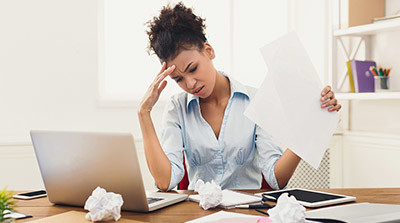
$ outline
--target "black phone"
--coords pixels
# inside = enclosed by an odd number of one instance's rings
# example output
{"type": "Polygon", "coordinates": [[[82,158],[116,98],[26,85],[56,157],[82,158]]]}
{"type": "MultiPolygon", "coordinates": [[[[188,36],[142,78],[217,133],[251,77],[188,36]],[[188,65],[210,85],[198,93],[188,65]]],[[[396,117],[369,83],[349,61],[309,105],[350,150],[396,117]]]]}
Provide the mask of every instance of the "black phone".
{"type": "Polygon", "coordinates": [[[12,196],[15,198],[20,199],[26,199],[24,200],[38,198],[42,197],[47,196],[46,191],[44,190],[38,190],[40,191],[35,191],[23,193],[17,194],[12,196]]]}

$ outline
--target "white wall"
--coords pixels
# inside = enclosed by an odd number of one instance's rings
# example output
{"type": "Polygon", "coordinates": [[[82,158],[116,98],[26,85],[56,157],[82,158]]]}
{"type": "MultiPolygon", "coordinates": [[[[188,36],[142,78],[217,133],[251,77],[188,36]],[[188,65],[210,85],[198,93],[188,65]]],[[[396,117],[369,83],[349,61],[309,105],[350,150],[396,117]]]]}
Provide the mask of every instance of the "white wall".
{"type": "Polygon", "coordinates": [[[134,131],[138,135],[136,112],[131,109],[103,109],[97,107],[98,90],[97,57],[97,1],[93,0],[85,1],[42,0],[34,1],[9,1],[0,1],[0,22],[1,26],[0,45],[0,73],[2,78],[0,91],[2,111],[0,133],[3,140],[10,137],[28,140],[28,133],[30,129],[66,129],[134,131]]]}
{"type": "MultiPolygon", "coordinates": [[[[0,2],[0,115],[0,167],[2,176],[0,180],[0,189],[7,185],[12,189],[33,189],[41,187],[41,182],[30,142],[29,133],[30,129],[42,129],[133,132],[137,139],[141,137],[135,108],[98,108],[97,103],[98,98],[97,23],[97,0],[67,0],[6,0],[0,2]],[[15,162],[4,161],[15,157],[15,162]]],[[[156,120],[160,119],[160,113],[157,109],[153,114],[156,120]]],[[[151,182],[148,186],[153,187],[151,182]]]]}

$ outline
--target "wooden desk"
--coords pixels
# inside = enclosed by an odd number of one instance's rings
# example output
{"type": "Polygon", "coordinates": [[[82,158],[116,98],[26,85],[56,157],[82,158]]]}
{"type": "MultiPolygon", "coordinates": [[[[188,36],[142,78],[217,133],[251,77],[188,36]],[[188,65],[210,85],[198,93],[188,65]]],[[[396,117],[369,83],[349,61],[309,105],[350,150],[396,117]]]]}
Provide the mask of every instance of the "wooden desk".
{"type": "MultiPolygon", "coordinates": [[[[261,215],[261,214],[251,209],[232,209],[228,210],[216,208],[211,210],[203,210],[197,203],[189,201],[185,201],[150,213],[122,212],[122,218],[127,219],[132,219],[144,222],[183,222],[211,214],[218,211],[222,210],[240,213],[257,215],[261,215]]],[[[357,197],[357,202],[385,203],[386,204],[400,204],[400,188],[365,188],[361,189],[321,189],[320,191],[343,194],[357,197]]],[[[16,210],[23,213],[28,214],[34,217],[16,221],[18,222],[24,222],[42,218],[74,210],[75,211],[87,212],[83,208],[55,205],[51,204],[46,197],[32,200],[18,200],[16,210]]],[[[266,191],[264,190],[246,190],[245,192],[253,193],[266,191]]],[[[177,191],[180,193],[193,194],[193,191],[177,191]]]]}

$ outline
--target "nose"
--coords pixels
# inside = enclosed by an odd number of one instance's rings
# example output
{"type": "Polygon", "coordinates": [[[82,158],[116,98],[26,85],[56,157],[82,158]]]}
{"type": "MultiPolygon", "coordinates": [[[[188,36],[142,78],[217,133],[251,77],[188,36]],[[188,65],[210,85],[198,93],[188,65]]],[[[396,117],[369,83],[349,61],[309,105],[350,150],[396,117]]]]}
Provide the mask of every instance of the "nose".
{"type": "Polygon", "coordinates": [[[193,89],[195,87],[196,83],[196,82],[195,78],[191,77],[187,77],[186,80],[186,85],[188,89],[193,89]]]}

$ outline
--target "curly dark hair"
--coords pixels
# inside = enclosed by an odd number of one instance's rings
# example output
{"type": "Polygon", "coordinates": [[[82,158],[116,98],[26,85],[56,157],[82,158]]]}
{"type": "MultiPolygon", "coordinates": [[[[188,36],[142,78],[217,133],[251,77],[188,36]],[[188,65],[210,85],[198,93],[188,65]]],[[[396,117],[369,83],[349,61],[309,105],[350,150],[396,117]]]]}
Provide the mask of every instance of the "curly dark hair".
{"type": "Polygon", "coordinates": [[[199,51],[203,50],[203,45],[207,40],[204,31],[205,28],[204,19],[194,14],[191,8],[187,8],[181,1],[173,7],[173,8],[169,5],[163,7],[159,16],[154,18],[146,23],[150,30],[146,31],[149,37],[149,43],[148,50],[149,54],[153,50],[160,60],[162,62],[173,59],[183,50],[191,49],[196,46],[199,51]]]}

